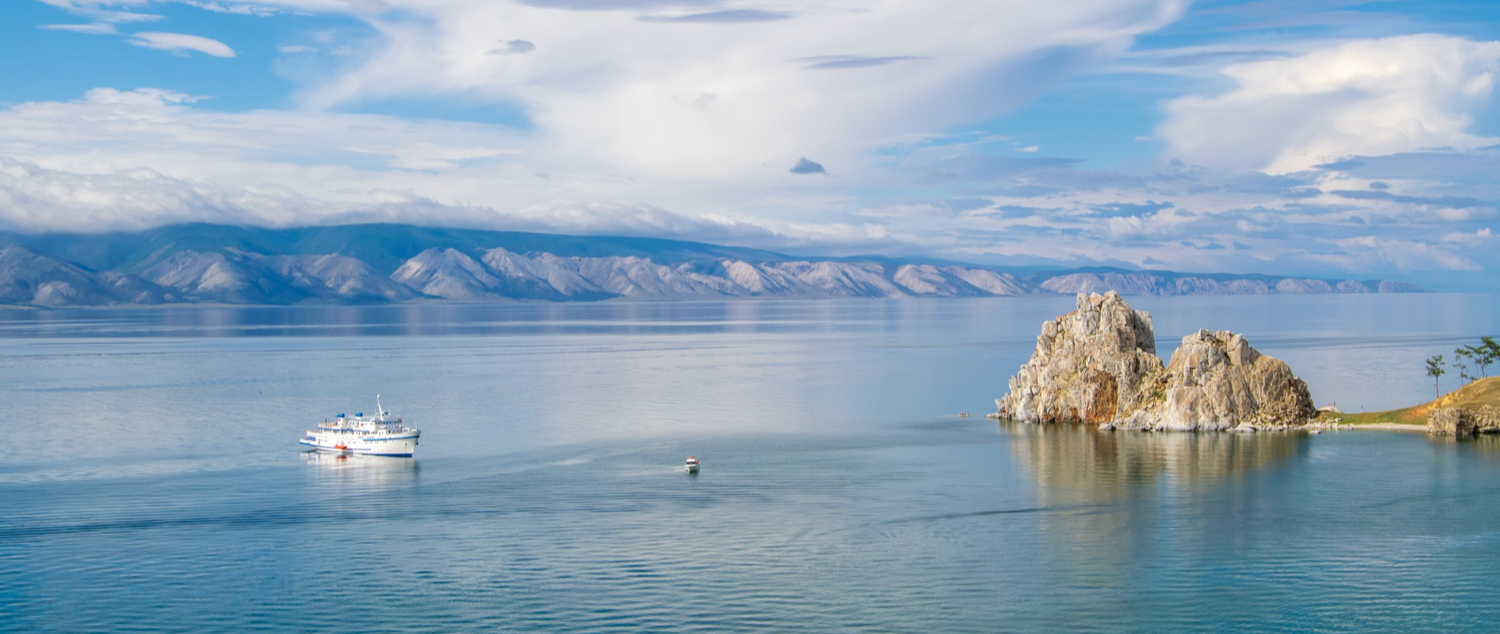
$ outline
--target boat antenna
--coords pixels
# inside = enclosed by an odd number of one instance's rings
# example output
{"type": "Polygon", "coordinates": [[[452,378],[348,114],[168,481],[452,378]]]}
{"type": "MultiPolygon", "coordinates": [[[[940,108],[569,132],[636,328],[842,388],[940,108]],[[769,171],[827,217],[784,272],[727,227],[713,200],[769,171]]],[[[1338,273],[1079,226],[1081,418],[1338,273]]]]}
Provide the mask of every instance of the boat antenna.
{"type": "Polygon", "coordinates": [[[385,417],[385,413],[382,406],[380,402],[380,395],[378,394],[376,395],[377,401],[377,416],[379,420],[383,421],[385,417]]]}

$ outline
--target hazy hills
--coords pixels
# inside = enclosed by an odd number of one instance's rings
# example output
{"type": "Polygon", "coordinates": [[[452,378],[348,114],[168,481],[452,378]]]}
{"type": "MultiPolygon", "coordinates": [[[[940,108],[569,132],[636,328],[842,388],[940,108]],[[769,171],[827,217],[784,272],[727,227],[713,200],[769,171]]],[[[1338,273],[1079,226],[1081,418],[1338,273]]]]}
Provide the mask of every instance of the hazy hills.
{"type": "Polygon", "coordinates": [[[389,224],[267,229],[184,223],[131,233],[87,234],[0,234],[0,304],[52,307],[180,303],[273,304],[314,303],[377,303],[443,300],[473,302],[519,300],[588,301],[618,298],[665,300],[776,297],[790,298],[999,296],[1112,291],[1140,295],[1414,292],[1421,288],[1394,282],[1307,279],[1252,275],[1196,275],[1167,272],[1090,269],[1034,274],[1024,278],[999,270],[969,265],[849,259],[794,258],[768,251],[662,239],[577,236],[432,228],[389,224]]]}

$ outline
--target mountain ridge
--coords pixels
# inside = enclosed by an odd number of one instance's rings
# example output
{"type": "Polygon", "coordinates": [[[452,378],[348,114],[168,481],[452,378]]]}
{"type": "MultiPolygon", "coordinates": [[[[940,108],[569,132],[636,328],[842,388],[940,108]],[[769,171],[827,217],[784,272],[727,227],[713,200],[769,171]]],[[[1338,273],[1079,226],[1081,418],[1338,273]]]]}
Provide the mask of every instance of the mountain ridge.
{"type": "Polygon", "coordinates": [[[1414,285],[1378,280],[1363,281],[1259,275],[1199,274],[1094,267],[1017,275],[1002,269],[929,258],[795,257],[765,250],[656,238],[548,234],[376,224],[274,229],[191,223],[127,232],[92,234],[0,234],[0,304],[40,307],[197,303],[260,304],[338,303],[355,304],[424,301],[594,301],[612,299],[680,300],[742,298],[936,297],[1005,296],[1117,291],[1129,295],[1421,292],[1414,285]]]}

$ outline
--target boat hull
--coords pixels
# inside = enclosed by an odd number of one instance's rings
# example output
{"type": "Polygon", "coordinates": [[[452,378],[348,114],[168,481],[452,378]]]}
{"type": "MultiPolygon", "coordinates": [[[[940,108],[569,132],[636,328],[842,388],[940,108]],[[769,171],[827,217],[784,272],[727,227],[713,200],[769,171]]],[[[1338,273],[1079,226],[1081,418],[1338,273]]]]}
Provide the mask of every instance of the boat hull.
{"type": "Polygon", "coordinates": [[[412,457],[419,440],[419,434],[368,437],[357,435],[332,432],[310,432],[307,436],[300,440],[300,444],[310,447],[319,451],[361,455],[396,457],[412,457]]]}

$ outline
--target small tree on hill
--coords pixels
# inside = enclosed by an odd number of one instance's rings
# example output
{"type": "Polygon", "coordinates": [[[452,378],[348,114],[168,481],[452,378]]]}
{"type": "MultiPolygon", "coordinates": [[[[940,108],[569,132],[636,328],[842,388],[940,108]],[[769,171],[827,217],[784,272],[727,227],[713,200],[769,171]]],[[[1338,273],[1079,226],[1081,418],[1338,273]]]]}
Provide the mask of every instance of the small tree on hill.
{"type": "Polygon", "coordinates": [[[1476,377],[1472,377],[1468,372],[1470,364],[1474,362],[1477,349],[1472,346],[1462,346],[1455,349],[1455,358],[1453,362],[1453,367],[1458,370],[1460,381],[1460,386],[1472,381],[1476,377]]]}
{"type": "Polygon", "coordinates": [[[1481,377],[1487,377],[1486,367],[1500,359],[1500,343],[1492,336],[1483,336],[1478,346],[1473,346],[1476,351],[1475,356],[1475,362],[1481,372],[1481,377]]]}
{"type": "Polygon", "coordinates": [[[1434,378],[1435,386],[1435,398],[1441,396],[1440,391],[1439,377],[1446,373],[1443,355],[1435,355],[1427,360],[1426,365],[1426,374],[1434,378]]]}

